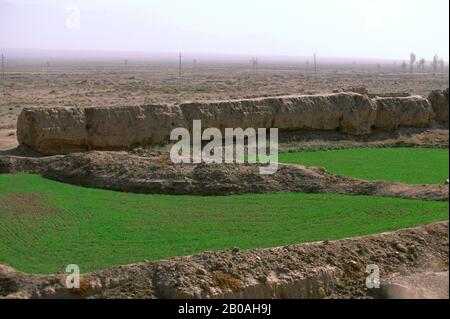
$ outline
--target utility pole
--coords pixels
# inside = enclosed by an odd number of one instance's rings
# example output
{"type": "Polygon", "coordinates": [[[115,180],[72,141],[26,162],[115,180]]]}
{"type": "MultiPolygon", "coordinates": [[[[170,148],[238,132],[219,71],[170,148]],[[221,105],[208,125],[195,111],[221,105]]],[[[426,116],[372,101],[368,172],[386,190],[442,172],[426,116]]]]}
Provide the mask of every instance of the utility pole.
{"type": "Polygon", "coordinates": [[[251,63],[252,61],[252,66],[254,77],[257,73],[258,69],[258,58],[256,57],[252,57],[251,63]]]}
{"type": "Polygon", "coordinates": [[[6,88],[5,71],[4,55],[2,52],[1,58],[2,74],[2,79],[3,93],[6,94],[6,88]]]}
{"type": "Polygon", "coordinates": [[[47,60],[46,65],[46,74],[47,86],[49,86],[49,72],[50,64],[47,60]]]}
{"type": "Polygon", "coordinates": [[[196,75],[197,65],[197,60],[195,59],[193,59],[193,76],[195,80],[196,75]]]}
{"type": "Polygon", "coordinates": [[[315,52],[314,54],[314,73],[316,77],[317,74],[317,57],[315,52]]]}
{"type": "Polygon", "coordinates": [[[179,56],[179,77],[181,80],[182,74],[182,55],[180,51],[179,56]]]}
{"type": "Polygon", "coordinates": [[[252,72],[254,76],[255,74],[255,57],[253,57],[251,58],[252,68],[252,72]]]}

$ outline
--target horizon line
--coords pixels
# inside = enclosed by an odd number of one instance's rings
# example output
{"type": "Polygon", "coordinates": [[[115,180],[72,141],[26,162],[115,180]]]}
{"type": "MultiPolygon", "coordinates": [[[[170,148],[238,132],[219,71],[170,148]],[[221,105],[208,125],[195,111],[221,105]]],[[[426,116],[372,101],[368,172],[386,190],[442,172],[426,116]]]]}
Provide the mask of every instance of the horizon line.
{"type": "MultiPolygon", "coordinates": [[[[203,52],[185,51],[181,50],[177,51],[157,51],[135,50],[124,50],[92,49],[69,49],[53,48],[9,47],[5,47],[0,49],[2,54],[9,50],[26,51],[32,51],[51,52],[55,53],[59,52],[74,53],[80,53],[94,55],[106,54],[114,55],[112,54],[149,55],[164,55],[168,56],[173,54],[174,58],[178,58],[178,54],[182,53],[193,57],[198,56],[207,56],[219,58],[232,57],[236,59],[251,58],[251,57],[279,59],[296,60],[303,60],[314,57],[314,53],[318,58],[327,59],[333,59],[355,61],[359,60],[370,61],[383,61],[396,62],[409,61],[409,56],[402,58],[371,57],[334,56],[326,54],[321,55],[319,51],[313,52],[309,55],[299,54],[300,55],[284,54],[245,53],[238,53],[203,52]]],[[[428,61],[431,61],[433,57],[426,58],[418,53],[417,58],[424,58],[428,61]]],[[[443,57],[436,53],[440,59],[444,59],[445,64],[449,62],[448,58],[443,57]]],[[[141,59],[144,57],[138,57],[141,59]]]]}

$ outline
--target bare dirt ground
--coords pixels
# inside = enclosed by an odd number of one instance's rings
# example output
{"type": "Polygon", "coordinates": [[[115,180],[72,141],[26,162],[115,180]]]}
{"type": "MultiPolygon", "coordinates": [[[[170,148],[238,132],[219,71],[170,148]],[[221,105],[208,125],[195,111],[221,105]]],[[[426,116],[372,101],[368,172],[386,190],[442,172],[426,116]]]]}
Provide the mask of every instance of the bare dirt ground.
{"type": "Polygon", "coordinates": [[[3,149],[10,149],[16,147],[18,144],[16,136],[16,132],[15,129],[9,128],[11,129],[0,129],[0,150],[3,149]]]}
{"type": "Polygon", "coordinates": [[[448,221],[394,232],[336,241],[330,241],[265,249],[255,249],[242,251],[238,248],[216,252],[207,252],[194,256],[173,258],[168,260],[116,267],[82,276],[79,289],[66,289],[64,275],[42,276],[35,276],[17,272],[11,268],[0,265],[0,298],[270,298],[448,298],[448,221]],[[377,289],[368,289],[366,285],[367,269],[368,265],[376,265],[380,272],[381,287],[377,289]]]}
{"type": "Polygon", "coordinates": [[[395,275],[383,284],[380,290],[373,294],[376,296],[387,299],[391,298],[402,299],[448,299],[449,285],[449,271],[444,272],[427,272],[408,275],[400,275],[402,274],[395,275]]]}
{"type": "Polygon", "coordinates": [[[17,145],[15,130],[17,117],[23,107],[44,106],[106,106],[154,104],[170,104],[194,101],[227,100],[232,99],[297,94],[328,93],[337,90],[365,87],[370,94],[404,93],[427,96],[433,89],[446,89],[449,84],[448,74],[404,74],[399,72],[398,68],[383,66],[383,71],[379,73],[370,66],[352,71],[351,67],[344,69],[338,65],[328,65],[323,67],[315,77],[311,69],[303,66],[284,64],[261,64],[258,74],[254,74],[247,64],[214,63],[198,64],[195,69],[190,65],[185,65],[181,79],[174,64],[140,64],[130,65],[126,71],[119,65],[106,65],[91,63],[79,64],[66,62],[52,65],[47,73],[45,64],[15,65],[8,65],[6,75],[6,94],[0,94],[0,149],[7,149],[17,145]]]}

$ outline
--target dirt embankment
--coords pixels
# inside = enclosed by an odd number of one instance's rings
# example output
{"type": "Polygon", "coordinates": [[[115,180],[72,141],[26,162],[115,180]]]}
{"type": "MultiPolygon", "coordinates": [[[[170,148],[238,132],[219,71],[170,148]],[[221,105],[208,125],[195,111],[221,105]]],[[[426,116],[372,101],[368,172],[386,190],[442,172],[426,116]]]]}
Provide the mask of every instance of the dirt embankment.
{"type": "Polygon", "coordinates": [[[35,276],[17,272],[11,268],[0,265],[0,298],[374,298],[432,297],[437,298],[448,298],[448,288],[435,278],[448,279],[448,221],[416,228],[356,238],[266,249],[255,249],[242,251],[237,248],[216,252],[207,252],[194,256],[173,258],[168,260],[117,267],[81,276],[81,289],[66,289],[64,275],[35,276]],[[366,288],[367,269],[368,265],[376,265],[380,270],[381,289],[366,288]]]}
{"type": "Polygon", "coordinates": [[[167,155],[160,155],[143,157],[125,152],[103,152],[94,151],[88,152],[37,158],[14,156],[0,156],[0,173],[36,173],[48,178],[77,185],[138,193],[208,195],[224,195],[250,193],[289,192],[342,194],[357,195],[373,195],[434,200],[448,200],[449,190],[448,185],[411,185],[394,183],[366,181],[332,174],[321,168],[307,167],[299,165],[280,164],[277,172],[272,175],[261,175],[257,164],[173,164],[167,155]]]}
{"type": "Polygon", "coordinates": [[[449,145],[449,130],[441,128],[401,128],[390,132],[382,131],[375,131],[371,134],[366,136],[353,136],[349,137],[347,134],[335,132],[291,132],[279,135],[279,152],[310,151],[361,148],[403,147],[422,148],[435,148],[448,149],[449,145]]]}
{"type": "Polygon", "coordinates": [[[82,109],[74,108],[25,108],[20,115],[17,124],[17,136],[20,143],[28,146],[44,154],[63,154],[77,151],[98,150],[122,150],[141,145],[162,144],[170,141],[170,132],[177,127],[192,129],[192,119],[202,120],[202,128],[216,127],[222,130],[226,128],[266,128],[275,127],[283,131],[321,131],[340,132],[355,135],[368,135],[374,130],[393,130],[399,127],[429,127],[434,117],[434,112],[428,99],[416,96],[397,98],[379,98],[371,99],[365,95],[353,93],[336,93],[338,94],[274,97],[220,102],[200,103],[190,103],[168,106],[155,105],[105,108],[91,107],[82,109]]]}

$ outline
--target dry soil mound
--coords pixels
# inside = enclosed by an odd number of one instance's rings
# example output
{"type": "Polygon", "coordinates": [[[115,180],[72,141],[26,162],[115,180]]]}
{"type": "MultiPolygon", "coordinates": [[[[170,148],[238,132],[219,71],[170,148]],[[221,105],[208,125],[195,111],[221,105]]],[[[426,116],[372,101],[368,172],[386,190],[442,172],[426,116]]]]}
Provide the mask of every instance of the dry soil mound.
{"type": "Polygon", "coordinates": [[[272,175],[261,175],[259,170],[260,166],[255,164],[174,164],[164,155],[149,157],[138,156],[125,152],[103,152],[94,151],[88,152],[37,158],[14,156],[0,156],[0,173],[36,173],[55,180],[85,186],[138,193],[208,195],[224,195],[250,193],[289,192],[342,194],[357,195],[370,195],[437,200],[448,200],[449,190],[448,185],[408,185],[404,184],[366,181],[332,174],[321,168],[308,168],[298,165],[280,165],[277,172],[272,175]]]}
{"type": "MultiPolygon", "coordinates": [[[[417,286],[418,278],[423,278],[420,273],[448,272],[448,221],[412,229],[406,229],[395,232],[329,242],[323,242],[266,249],[255,249],[244,251],[237,249],[215,252],[208,252],[188,257],[177,257],[169,260],[116,267],[107,270],[85,275],[81,279],[81,288],[69,290],[64,287],[65,279],[63,275],[45,276],[33,276],[18,272],[8,267],[0,266],[0,297],[13,298],[359,298],[376,297],[383,289],[366,289],[367,265],[375,265],[379,267],[382,286],[396,282],[399,272],[415,276],[415,280],[408,278],[402,280],[403,285],[412,289],[417,286]]],[[[421,285],[427,287],[429,295],[436,288],[439,296],[448,295],[448,287],[428,285],[420,280],[421,285]]],[[[402,295],[384,295],[378,297],[400,298],[402,295]]]]}

